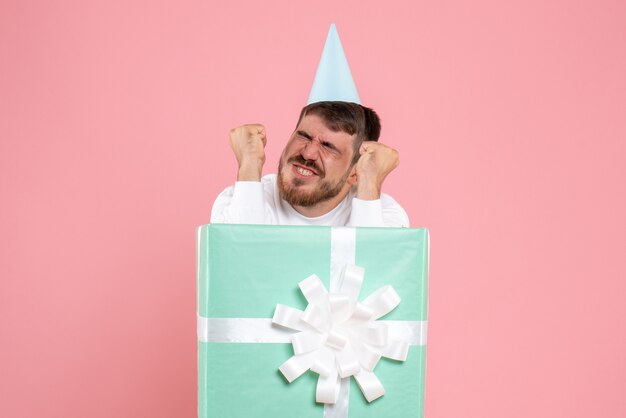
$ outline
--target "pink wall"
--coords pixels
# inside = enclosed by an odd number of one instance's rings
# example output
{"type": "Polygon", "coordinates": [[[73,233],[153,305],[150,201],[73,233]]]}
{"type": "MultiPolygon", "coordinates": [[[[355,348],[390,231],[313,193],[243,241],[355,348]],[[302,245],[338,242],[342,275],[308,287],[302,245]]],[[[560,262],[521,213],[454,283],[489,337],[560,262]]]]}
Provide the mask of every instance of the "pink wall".
{"type": "Polygon", "coordinates": [[[229,5],[200,1],[4,1],[0,10],[0,417],[194,417],[196,406],[195,267],[194,226],[208,222],[213,197],[234,179],[235,163],[227,144],[227,129],[246,122],[264,122],[269,134],[267,171],[271,172],[309,92],[329,23],[336,22],[364,103],[378,110],[384,122],[383,141],[400,150],[402,164],[386,182],[386,190],[406,206],[413,225],[431,228],[432,244],[426,413],[429,418],[472,417],[626,417],[626,52],[626,3],[619,1],[542,1],[364,2],[360,1],[270,2],[250,1],[229,5]]]}

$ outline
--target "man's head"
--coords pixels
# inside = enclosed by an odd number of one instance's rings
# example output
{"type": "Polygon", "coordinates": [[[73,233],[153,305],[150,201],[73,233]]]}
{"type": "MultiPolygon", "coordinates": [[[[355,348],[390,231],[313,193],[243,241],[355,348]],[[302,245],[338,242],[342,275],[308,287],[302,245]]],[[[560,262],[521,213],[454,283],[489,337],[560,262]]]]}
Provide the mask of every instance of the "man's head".
{"type": "Polygon", "coordinates": [[[371,109],[354,103],[344,102],[317,102],[303,108],[295,130],[284,149],[279,162],[278,183],[280,196],[295,207],[308,212],[313,216],[318,216],[327,212],[336,206],[346,195],[356,180],[355,165],[359,158],[359,150],[362,142],[368,140],[377,141],[380,135],[380,121],[376,113],[371,109]]]}

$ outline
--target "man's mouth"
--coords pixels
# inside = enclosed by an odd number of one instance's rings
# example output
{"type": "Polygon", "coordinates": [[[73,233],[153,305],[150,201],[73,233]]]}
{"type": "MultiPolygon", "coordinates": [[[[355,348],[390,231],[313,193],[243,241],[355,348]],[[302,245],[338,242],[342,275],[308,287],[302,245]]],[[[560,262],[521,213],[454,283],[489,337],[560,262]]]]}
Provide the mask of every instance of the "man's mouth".
{"type": "Polygon", "coordinates": [[[315,176],[324,177],[324,171],[317,167],[314,161],[306,160],[300,157],[292,157],[287,161],[292,165],[292,169],[295,175],[300,178],[312,178],[315,176]]]}
{"type": "Polygon", "coordinates": [[[297,165],[294,164],[294,168],[296,172],[302,176],[306,177],[310,177],[316,175],[316,174],[313,170],[297,165]]]}

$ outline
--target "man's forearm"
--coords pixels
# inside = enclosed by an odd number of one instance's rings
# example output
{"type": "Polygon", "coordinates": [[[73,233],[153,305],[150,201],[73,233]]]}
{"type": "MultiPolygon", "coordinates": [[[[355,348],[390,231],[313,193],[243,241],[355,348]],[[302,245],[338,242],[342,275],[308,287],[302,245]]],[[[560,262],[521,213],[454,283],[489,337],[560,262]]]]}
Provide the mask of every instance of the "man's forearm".
{"type": "Polygon", "coordinates": [[[254,181],[259,182],[261,178],[263,163],[261,160],[256,162],[252,161],[253,162],[244,162],[238,169],[237,181],[254,181]]]}
{"type": "Polygon", "coordinates": [[[356,198],[363,200],[367,200],[367,201],[380,199],[381,188],[377,181],[374,179],[360,178],[357,184],[357,189],[356,198]]]}

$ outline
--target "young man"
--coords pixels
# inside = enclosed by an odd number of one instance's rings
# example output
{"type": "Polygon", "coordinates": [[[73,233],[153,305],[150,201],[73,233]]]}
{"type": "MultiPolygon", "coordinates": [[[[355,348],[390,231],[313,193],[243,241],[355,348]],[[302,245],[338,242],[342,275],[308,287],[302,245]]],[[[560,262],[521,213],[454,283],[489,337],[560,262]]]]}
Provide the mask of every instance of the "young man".
{"type": "Polygon", "coordinates": [[[222,192],[214,203],[211,218],[211,223],[269,224],[278,225],[378,226],[409,227],[409,221],[406,213],[394,199],[380,191],[385,177],[399,164],[397,151],[377,142],[380,134],[380,120],[373,110],[355,103],[347,102],[315,102],[303,108],[296,129],[287,143],[281,155],[277,174],[261,176],[265,157],[266,134],[263,125],[244,125],[230,131],[230,143],[238,162],[238,175],[236,184],[222,192]]]}

